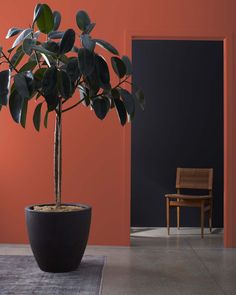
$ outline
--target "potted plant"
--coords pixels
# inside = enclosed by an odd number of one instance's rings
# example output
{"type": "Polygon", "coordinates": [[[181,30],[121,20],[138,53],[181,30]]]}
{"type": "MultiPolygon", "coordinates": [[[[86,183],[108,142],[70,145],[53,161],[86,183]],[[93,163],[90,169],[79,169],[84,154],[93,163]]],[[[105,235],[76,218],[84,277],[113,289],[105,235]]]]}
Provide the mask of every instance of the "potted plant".
{"type": "Polygon", "coordinates": [[[83,204],[63,204],[61,199],[62,163],[62,120],[63,114],[83,104],[94,112],[99,119],[103,120],[111,109],[116,110],[121,125],[125,125],[128,120],[133,118],[135,110],[135,101],[139,102],[140,106],[144,108],[144,97],[140,88],[133,94],[126,90],[124,85],[128,84],[133,85],[129,81],[132,71],[132,64],[127,56],[120,57],[116,48],[106,41],[99,39],[92,38],[91,34],[95,26],[85,11],[78,11],[75,18],[79,33],[70,28],[64,31],[59,30],[61,15],[58,11],[54,11],[46,4],[37,4],[34,10],[32,25],[24,29],[14,27],[9,29],[6,38],[16,37],[10,49],[6,51],[0,48],[0,64],[7,63],[8,69],[0,71],[0,107],[9,105],[10,112],[14,121],[24,127],[26,123],[28,102],[36,104],[33,116],[33,123],[36,130],[40,130],[43,106],[47,106],[43,121],[46,128],[49,113],[55,114],[54,153],[54,173],[55,203],[47,204],[31,205],[26,208],[26,219],[30,243],[34,255],[39,266],[43,271],[60,272],[75,270],[80,264],[88,239],[91,217],[91,207],[83,204]],[[109,63],[99,54],[95,51],[97,46],[101,46],[112,55],[109,63]],[[110,76],[110,67],[118,77],[117,85],[111,85],[110,76]],[[76,103],[69,104],[74,94],[79,94],[80,98],[76,103]]]}

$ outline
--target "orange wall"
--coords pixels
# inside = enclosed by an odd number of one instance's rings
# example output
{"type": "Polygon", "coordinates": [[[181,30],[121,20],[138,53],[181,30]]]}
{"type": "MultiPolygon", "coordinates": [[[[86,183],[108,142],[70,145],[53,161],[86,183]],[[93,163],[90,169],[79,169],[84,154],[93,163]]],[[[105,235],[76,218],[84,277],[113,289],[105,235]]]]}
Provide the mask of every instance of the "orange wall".
{"type": "MultiPolygon", "coordinates": [[[[225,246],[236,246],[236,227],[234,227],[236,206],[235,198],[236,188],[233,177],[236,173],[236,160],[234,152],[236,137],[233,132],[236,126],[236,118],[232,117],[235,104],[234,98],[236,91],[235,77],[236,59],[232,56],[236,49],[236,24],[235,17],[236,5],[234,0],[149,0],[145,1],[123,0],[75,0],[61,1],[51,0],[46,2],[54,9],[61,11],[63,15],[62,27],[75,27],[74,14],[79,9],[87,9],[93,20],[97,22],[96,36],[108,40],[118,48],[120,52],[131,52],[130,41],[132,36],[138,37],[197,38],[201,37],[205,38],[226,37],[225,48],[225,181],[225,246]]],[[[64,201],[90,203],[93,207],[93,219],[90,240],[90,244],[106,244],[125,245],[129,244],[130,180],[130,127],[121,128],[114,112],[109,115],[106,121],[101,122],[87,109],[81,107],[65,114],[63,132],[64,132],[63,153],[64,176],[63,189],[64,201]]],[[[24,221],[23,209],[27,204],[49,202],[53,200],[52,172],[53,126],[52,119],[48,129],[43,131],[39,134],[34,132],[30,118],[28,119],[26,131],[13,123],[8,112],[3,110],[0,116],[0,243],[27,243],[24,221]]],[[[38,1],[30,0],[1,2],[0,18],[1,22],[0,33],[3,47],[11,43],[3,38],[9,27],[14,26],[26,27],[31,21],[33,8],[38,1]]]]}

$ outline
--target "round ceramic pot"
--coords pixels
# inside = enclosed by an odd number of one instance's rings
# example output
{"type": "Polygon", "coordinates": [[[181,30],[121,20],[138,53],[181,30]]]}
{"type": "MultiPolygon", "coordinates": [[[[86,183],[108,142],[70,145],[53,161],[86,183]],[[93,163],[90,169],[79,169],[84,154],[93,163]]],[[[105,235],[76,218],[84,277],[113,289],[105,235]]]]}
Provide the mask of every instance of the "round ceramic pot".
{"type": "MultiPolygon", "coordinates": [[[[30,243],[34,256],[40,269],[47,272],[66,272],[76,270],[81,262],[88,240],[91,220],[91,207],[83,204],[61,204],[64,205],[74,205],[79,206],[83,209],[77,211],[61,212],[51,212],[37,211],[33,210],[34,204],[25,208],[27,229],[30,243]]],[[[36,206],[52,205],[54,204],[41,204],[36,206]]]]}

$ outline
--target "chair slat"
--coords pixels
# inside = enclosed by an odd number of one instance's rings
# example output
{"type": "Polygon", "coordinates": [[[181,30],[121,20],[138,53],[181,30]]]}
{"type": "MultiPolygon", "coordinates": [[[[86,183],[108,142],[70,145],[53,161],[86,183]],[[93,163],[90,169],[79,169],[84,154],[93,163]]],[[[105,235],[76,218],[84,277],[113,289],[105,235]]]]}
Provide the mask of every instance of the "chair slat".
{"type": "Polygon", "coordinates": [[[203,189],[212,190],[213,174],[213,169],[211,168],[177,168],[176,187],[178,189],[203,189]]]}

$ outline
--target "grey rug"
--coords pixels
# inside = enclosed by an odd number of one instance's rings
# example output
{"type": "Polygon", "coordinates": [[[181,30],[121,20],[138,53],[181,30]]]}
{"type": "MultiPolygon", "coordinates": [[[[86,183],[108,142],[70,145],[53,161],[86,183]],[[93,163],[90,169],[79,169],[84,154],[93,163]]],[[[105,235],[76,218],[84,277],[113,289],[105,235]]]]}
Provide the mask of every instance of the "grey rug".
{"type": "Polygon", "coordinates": [[[84,256],[84,257],[78,270],[67,273],[58,273],[58,274],[42,272],[38,267],[33,257],[31,256],[0,255],[0,295],[29,295],[33,294],[54,295],[100,295],[102,275],[105,257],[101,256],[84,256]]]}

